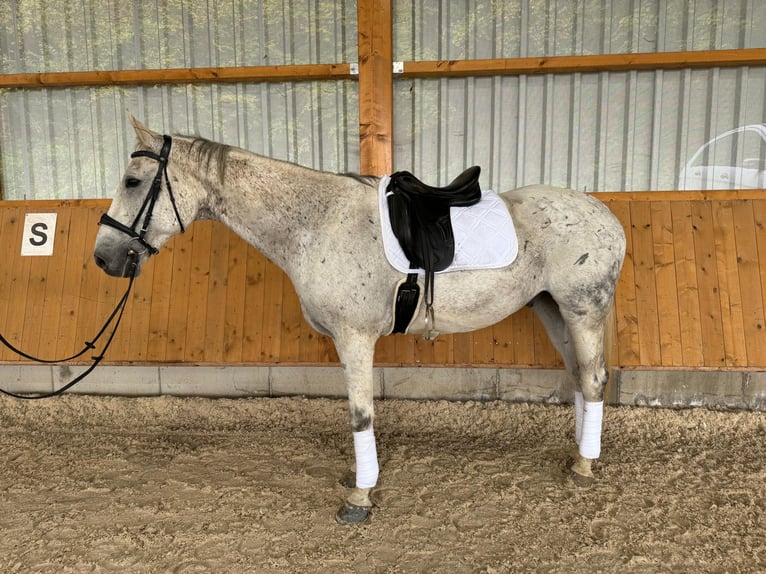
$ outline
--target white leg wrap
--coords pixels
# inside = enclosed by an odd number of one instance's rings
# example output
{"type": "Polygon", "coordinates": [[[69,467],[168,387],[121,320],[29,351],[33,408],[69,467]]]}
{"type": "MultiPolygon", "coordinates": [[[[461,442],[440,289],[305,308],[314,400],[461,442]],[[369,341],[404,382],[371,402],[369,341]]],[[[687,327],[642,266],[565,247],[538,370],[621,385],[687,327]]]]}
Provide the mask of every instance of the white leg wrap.
{"type": "Polygon", "coordinates": [[[362,489],[371,488],[375,486],[378,478],[379,470],[374,433],[372,428],[362,431],[353,433],[356,468],[356,487],[362,489]]]}
{"type": "Polygon", "coordinates": [[[575,411],[575,436],[576,444],[580,445],[582,434],[583,415],[584,403],[584,399],[581,391],[576,391],[574,399],[575,411]]]}
{"type": "Polygon", "coordinates": [[[579,452],[582,457],[589,459],[595,459],[599,458],[601,449],[601,436],[603,412],[603,401],[599,402],[584,402],[582,429],[579,445],[579,452]]]}

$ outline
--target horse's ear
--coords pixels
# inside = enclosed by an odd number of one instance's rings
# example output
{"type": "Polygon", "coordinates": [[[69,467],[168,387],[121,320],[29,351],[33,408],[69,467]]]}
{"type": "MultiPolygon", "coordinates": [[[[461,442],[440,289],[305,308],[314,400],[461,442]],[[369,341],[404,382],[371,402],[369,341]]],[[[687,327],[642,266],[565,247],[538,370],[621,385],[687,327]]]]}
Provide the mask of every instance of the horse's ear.
{"type": "Polygon", "coordinates": [[[130,113],[129,117],[137,137],[141,145],[150,148],[161,147],[162,135],[155,132],[150,129],[143,124],[130,113]]]}

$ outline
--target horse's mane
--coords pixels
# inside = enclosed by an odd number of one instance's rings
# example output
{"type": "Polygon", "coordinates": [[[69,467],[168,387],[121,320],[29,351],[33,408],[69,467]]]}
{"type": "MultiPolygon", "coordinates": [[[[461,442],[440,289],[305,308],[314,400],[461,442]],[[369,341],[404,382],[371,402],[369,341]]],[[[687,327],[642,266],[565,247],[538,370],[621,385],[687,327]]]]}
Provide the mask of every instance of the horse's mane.
{"type": "Polygon", "coordinates": [[[232,146],[212,141],[202,137],[196,136],[185,136],[181,135],[178,137],[183,137],[191,140],[189,151],[189,155],[192,160],[203,166],[205,170],[209,171],[214,163],[218,170],[217,176],[222,184],[225,174],[226,163],[229,153],[233,150],[232,146]]]}
{"type": "Polygon", "coordinates": [[[365,176],[355,173],[348,172],[341,175],[351,178],[365,185],[372,187],[377,187],[377,185],[379,178],[372,176],[365,176]]]}
{"type": "MultiPolygon", "coordinates": [[[[204,167],[208,172],[213,164],[217,167],[218,171],[217,176],[222,184],[224,179],[228,156],[234,148],[232,146],[212,141],[202,137],[178,134],[179,137],[191,140],[189,151],[190,158],[195,162],[204,167]]],[[[354,179],[365,185],[376,188],[379,178],[371,176],[365,176],[355,173],[343,173],[342,175],[354,179]]]]}

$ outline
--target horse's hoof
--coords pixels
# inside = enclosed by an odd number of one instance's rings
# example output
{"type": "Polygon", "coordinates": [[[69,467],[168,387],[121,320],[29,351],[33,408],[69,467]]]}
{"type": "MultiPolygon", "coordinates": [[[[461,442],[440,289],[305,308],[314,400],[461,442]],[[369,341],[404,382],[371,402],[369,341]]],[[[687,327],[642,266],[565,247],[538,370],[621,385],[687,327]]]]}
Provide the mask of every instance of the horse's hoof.
{"type": "Polygon", "coordinates": [[[368,521],[371,515],[371,507],[353,505],[348,503],[344,503],[335,515],[336,520],[339,524],[344,525],[360,524],[368,521]]]}
{"type": "Polygon", "coordinates": [[[354,488],[356,484],[356,474],[353,470],[349,470],[340,478],[339,482],[343,487],[350,488],[354,488]]]}
{"type": "Polygon", "coordinates": [[[593,476],[588,476],[580,474],[573,470],[570,470],[569,476],[573,483],[577,488],[584,489],[588,489],[592,487],[595,480],[593,476]]]}

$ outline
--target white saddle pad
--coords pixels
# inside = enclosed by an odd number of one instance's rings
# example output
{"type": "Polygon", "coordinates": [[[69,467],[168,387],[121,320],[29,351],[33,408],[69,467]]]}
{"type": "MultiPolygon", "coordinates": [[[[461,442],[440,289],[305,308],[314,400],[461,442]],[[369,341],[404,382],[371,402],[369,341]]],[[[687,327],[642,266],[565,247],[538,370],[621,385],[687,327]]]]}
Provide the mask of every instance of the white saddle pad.
{"type": "MultiPolygon", "coordinates": [[[[516,258],[518,251],[518,242],[512,219],[504,201],[493,191],[483,190],[481,200],[477,204],[467,207],[451,207],[450,212],[455,242],[455,254],[453,262],[449,267],[440,273],[462,270],[495,269],[510,265],[516,258]]],[[[379,186],[379,204],[385,253],[391,265],[401,273],[411,273],[410,263],[393,232],[390,222],[386,192],[390,177],[382,176],[379,186]]],[[[421,268],[416,272],[425,273],[421,268]]]]}

